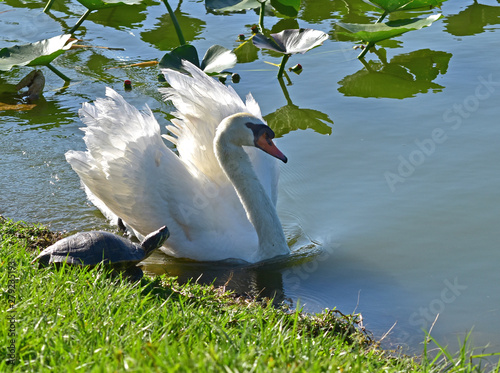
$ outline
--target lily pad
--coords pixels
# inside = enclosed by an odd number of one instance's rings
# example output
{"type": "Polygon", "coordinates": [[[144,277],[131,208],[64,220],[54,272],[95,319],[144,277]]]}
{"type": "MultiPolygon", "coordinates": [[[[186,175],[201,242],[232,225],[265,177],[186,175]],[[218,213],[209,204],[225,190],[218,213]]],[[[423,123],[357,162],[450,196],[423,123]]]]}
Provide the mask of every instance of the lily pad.
{"type": "Polygon", "coordinates": [[[159,68],[167,68],[179,71],[185,72],[182,66],[182,60],[186,60],[190,62],[199,67],[200,65],[197,51],[195,47],[186,43],[185,45],[180,46],[169,52],[165,54],[162,58],[159,63],[159,68]]]}
{"type": "Polygon", "coordinates": [[[251,41],[251,39],[248,39],[240,44],[237,48],[234,49],[234,52],[237,57],[237,62],[240,63],[245,63],[252,62],[258,59],[258,50],[259,50],[251,41]]]}
{"type": "Polygon", "coordinates": [[[393,12],[397,10],[407,10],[420,8],[425,7],[431,7],[440,6],[445,0],[364,0],[367,2],[381,9],[382,9],[388,13],[393,12]]]}
{"type": "Polygon", "coordinates": [[[200,64],[197,50],[194,46],[187,44],[178,47],[171,51],[165,54],[159,63],[160,68],[168,68],[177,70],[182,72],[186,72],[182,67],[182,60],[186,60],[192,63],[207,73],[219,73],[224,70],[234,67],[236,64],[237,59],[235,54],[230,50],[219,45],[214,45],[209,48],[200,64]]]}
{"type": "Polygon", "coordinates": [[[120,5],[133,5],[138,4],[143,0],[104,0],[106,1],[98,0],[77,0],[88,9],[91,10],[97,10],[105,8],[112,7],[120,5]]]}
{"type": "Polygon", "coordinates": [[[245,10],[252,9],[260,8],[261,4],[259,1],[255,0],[205,0],[205,6],[209,9],[224,12],[233,12],[245,10]]]}
{"type": "Polygon", "coordinates": [[[374,43],[400,35],[409,31],[420,29],[431,25],[435,21],[441,17],[441,14],[437,14],[424,18],[420,18],[406,19],[394,21],[390,21],[386,23],[364,24],[345,23],[339,22],[336,24],[349,32],[339,32],[340,34],[349,35],[365,42],[370,42],[374,43]]]}
{"type": "Polygon", "coordinates": [[[200,68],[207,73],[218,73],[226,69],[229,69],[235,66],[237,62],[237,58],[235,54],[230,50],[219,45],[213,45],[208,49],[203,58],[200,68]]]}
{"type": "Polygon", "coordinates": [[[271,0],[271,5],[280,13],[286,16],[291,17],[297,17],[300,6],[301,1],[299,0],[271,0]]]}
{"type": "MultiPolygon", "coordinates": [[[[224,12],[235,12],[252,9],[257,9],[261,7],[262,3],[267,1],[265,0],[257,1],[259,0],[205,0],[205,6],[209,9],[224,12]]],[[[290,17],[297,17],[301,0],[271,0],[270,3],[275,10],[284,15],[290,17]]]]}
{"type": "Polygon", "coordinates": [[[14,66],[32,66],[47,65],[58,56],[68,50],[75,41],[67,42],[71,36],[70,34],[65,34],[33,43],[0,49],[0,71],[8,71],[14,66]]]}
{"type": "Polygon", "coordinates": [[[255,46],[268,49],[282,53],[292,55],[290,54],[304,53],[313,48],[322,44],[328,37],[328,35],[322,31],[311,29],[288,29],[275,34],[271,34],[271,38],[268,38],[261,34],[255,34],[252,40],[255,46]]]}

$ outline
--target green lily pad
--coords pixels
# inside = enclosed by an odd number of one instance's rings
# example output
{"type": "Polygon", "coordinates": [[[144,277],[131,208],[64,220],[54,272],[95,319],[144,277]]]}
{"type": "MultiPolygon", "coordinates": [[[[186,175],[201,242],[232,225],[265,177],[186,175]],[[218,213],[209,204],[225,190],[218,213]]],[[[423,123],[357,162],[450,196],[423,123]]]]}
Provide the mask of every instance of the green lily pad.
{"type": "Polygon", "coordinates": [[[252,38],[253,44],[259,48],[264,48],[286,54],[295,54],[300,53],[302,54],[311,49],[322,44],[328,37],[328,34],[318,30],[310,29],[288,29],[275,34],[271,34],[271,38],[268,38],[261,34],[257,34],[252,38]]]}
{"type": "Polygon", "coordinates": [[[194,46],[187,44],[178,47],[171,51],[165,54],[159,63],[159,68],[169,68],[186,73],[182,66],[182,60],[186,60],[192,63],[204,71],[208,74],[213,73],[219,73],[224,70],[234,67],[237,59],[235,54],[230,50],[219,45],[214,45],[209,48],[200,64],[197,50],[194,46]]]}
{"type": "Polygon", "coordinates": [[[159,68],[167,68],[183,72],[186,72],[182,67],[182,60],[186,60],[190,62],[199,67],[200,65],[197,51],[195,47],[189,44],[185,44],[180,46],[169,52],[165,54],[159,62],[159,68]]]}
{"type": "Polygon", "coordinates": [[[364,0],[367,2],[381,9],[382,9],[388,13],[393,12],[397,10],[407,10],[420,8],[425,7],[431,7],[440,6],[445,0],[364,0]]]}
{"type": "Polygon", "coordinates": [[[70,34],[65,34],[33,43],[1,49],[0,52],[0,71],[8,71],[14,66],[32,66],[47,65],[65,51],[69,49],[76,40],[68,43],[68,41],[71,36],[70,34]]]}
{"type": "Polygon", "coordinates": [[[252,9],[260,8],[261,4],[259,1],[255,0],[205,0],[205,6],[209,9],[224,12],[233,12],[245,10],[252,9]]]}
{"type": "Polygon", "coordinates": [[[138,4],[143,0],[104,0],[106,1],[98,0],[78,0],[80,3],[90,10],[97,10],[105,8],[112,7],[120,5],[133,5],[138,4]]]}
{"type": "Polygon", "coordinates": [[[349,35],[365,42],[370,42],[374,43],[400,35],[409,31],[420,29],[431,25],[435,21],[441,17],[441,14],[437,14],[424,18],[420,18],[406,19],[394,21],[390,21],[386,23],[364,24],[352,24],[339,22],[336,24],[349,32],[339,32],[340,34],[349,35]]]}
{"type": "Polygon", "coordinates": [[[291,17],[297,17],[300,6],[301,1],[299,0],[271,0],[271,5],[280,13],[286,16],[291,17]]]}
{"type": "Polygon", "coordinates": [[[237,62],[240,63],[245,63],[252,62],[258,59],[258,51],[259,49],[251,42],[251,38],[241,43],[238,47],[234,49],[234,52],[237,57],[237,62]]]}
{"type": "MultiPolygon", "coordinates": [[[[245,10],[260,8],[262,4],[265,0],[257,1],[259,0],[205,0],[205,6],[209,9],[224,12],[237,12],[245,10]]],[[[289,17],[297,17],[301,0],[271,0],[270,3],[279,13],[289,17]]]]}

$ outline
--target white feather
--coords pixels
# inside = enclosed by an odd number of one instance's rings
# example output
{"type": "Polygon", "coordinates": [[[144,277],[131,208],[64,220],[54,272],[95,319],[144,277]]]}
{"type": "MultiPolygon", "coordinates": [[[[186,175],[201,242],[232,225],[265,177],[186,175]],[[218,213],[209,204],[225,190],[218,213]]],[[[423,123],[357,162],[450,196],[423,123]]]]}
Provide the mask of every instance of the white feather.
{"type": "MultiPolygon", "coordinates": [[[[130,105],[117,93],[110,88],[106,88],[106,98],[97,99],[94,104],[84,103],[79,113],[82,121],[86,126],[84,140],[87,146],[87,152],[70,151],[65,154],[67,160],[80,177],[92,201],[110,218],[119,217],[140,236],[144,236],[164,225],[168,225],[171,235],[163,249],[171,255],[199,260],[218,260],[235,258],[253,262],[264,259],[267,254],[256,255],[259,239],[231,182],[223,171],[214,153],[214,139],[217,128],[223,119],[234,114],[246,112],[263,121],[259,106],[250,94],[245,105],[232,87],[227,87],[211,78],[189,63],[185,63],[184,67],[192,76],[169,70],[162,70],[171,87],[161,90],[167,100],[171,100],[177,110],[172,114],[176,117],[167,128],[172,135],[166,138],[177,146],[178,155],[166,146],[161,136],[159,125],[148,106],[142,112],[130,105]]],[[[272,204],[276,205],[278,171],[276,160],[258,149],[245,146],[255,172],[272,204]]]]}

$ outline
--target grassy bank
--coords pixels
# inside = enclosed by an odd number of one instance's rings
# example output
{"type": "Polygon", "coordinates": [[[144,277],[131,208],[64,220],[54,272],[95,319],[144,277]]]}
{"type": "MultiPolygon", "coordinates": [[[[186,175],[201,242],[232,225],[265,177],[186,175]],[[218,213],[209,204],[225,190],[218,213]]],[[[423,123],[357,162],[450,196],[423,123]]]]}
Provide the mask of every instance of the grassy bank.
{"type": "Polygon", "coordinates": [[[251,372],[273,371],[286,372],[305,371],[309,372],[340,371],[372,372],[421,371],[480,371],[471,364],[465,355],[439,366],[407,357],[395,358],[377,348],[356,325],[355,318],[328,311],[314,316],[277,309],[268,302],[236,297],[216,288],[194,284],[179,286],[173,278],[144,279],[134,284],[107,276],[102,269],[84,271],[68,267],[60,270],[40,269],[30,263],[38,249],[46,246],[59,237],[45,228],[13,222],[0,217],[0,234],[2,303],[0,361],[0,371],[75,371],[110,372],[119,371],[146,372],[150,371],[167,372],[251,372]],[[15,365],[10,365],[10,352],[15,352],[15,365]]]}

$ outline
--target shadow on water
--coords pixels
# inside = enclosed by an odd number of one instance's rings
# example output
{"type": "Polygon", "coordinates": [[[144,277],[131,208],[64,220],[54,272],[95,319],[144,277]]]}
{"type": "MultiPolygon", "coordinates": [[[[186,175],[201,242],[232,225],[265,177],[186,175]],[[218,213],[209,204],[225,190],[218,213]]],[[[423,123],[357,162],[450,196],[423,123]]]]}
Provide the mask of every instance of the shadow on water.
{"type": "Polygon", "coordinates": [[[289,256],[276,258],[254,264],[238,261],[202,262],[198,262],[185,259],[172,258],[161,252],[157,251],[142,263],[145,272],[154,275],[166,274],[177,277],[180,284],[195,281],[202,284],[212,284],[217,287],[223,287],[240,295],[250,295],[259,298],[268,298],[273,299],[273,304],[278,305],[285,303],[292,304],[292,300],[285,296],[283,273],[287,268],[313,259],[320,254],[317,249],[307,253],[302,250],[289,256]]]}
{"type": "Polygon", "coordinates": [[[212,284],[217,287],[223,287],[239,295],[250,295],[259,298],[271,298],[276,306],[286,304],[291,307],[300,307],[306,312],[316,313],[328,308],[337,309],[343,313],[361,313],[367,329],[379,338],[394,326],[392,333],[384,341],[384,347],[391,348],[399,345],[408,346],[417,346],[424,337],[423,332],[411,322],[410,314],[419,308],[417,298],[396,281],[394,277],[352,253],[346,253],[336,245],[332,247],[320,247],[313,244],[292,251],[293,255],[273,259],[257,264],[249,264],[225,262],[198,262],[170,257],[159,251],[141,263],[143,270],[150,275],[159,275],[166,274],[177,277],[180,284],[195,282],[202,284],[212,284]]]}

